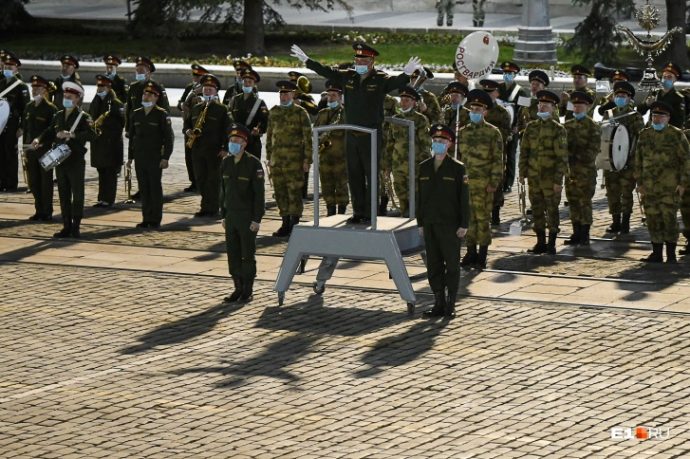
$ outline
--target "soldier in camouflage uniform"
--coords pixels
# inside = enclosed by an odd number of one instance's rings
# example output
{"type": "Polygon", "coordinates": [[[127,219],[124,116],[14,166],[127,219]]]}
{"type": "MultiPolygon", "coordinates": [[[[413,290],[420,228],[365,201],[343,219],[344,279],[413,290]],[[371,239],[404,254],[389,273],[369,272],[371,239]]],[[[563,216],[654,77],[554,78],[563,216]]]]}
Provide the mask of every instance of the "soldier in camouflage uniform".
{"type": "Polygon", "coordinates": [[[302,194],[302,188],[305,172],[309,170],[311,162],[312,144],[312,128],[308,113],[303,107],[294,104],[293,99],[296,88],[295,83],[288,81],[278,81],[277,85],[280,94],[280,104],[272,108],[269,112],[266,146],[266,153],[276,200],[282,220],[282,226],[272,235],[276,237],[289,236],[294,225],[298,224],[303,211],[302,194]]]}
{"type": "MultiPolygon", "coordinates": [[[[480,85],[484,91],[488,94],[491,99],[492,103],[485,115],[486,122],[498,128],[501,133],[503,144],[503,153],[501,159],[503,173],[505,176],[506,154],[507,147],[512,135],[511,130],[511,119],[507,109],[500,105],[497,101],[499,93],[498,90],[499,83],[493,80],[485,79],[480,81],[480,85]]],[[[491,225],[496,226],[500,225],[500,210],[504,203],[503,184],[503,179],[495,191],[491,215],[491,225]]]]}
{"type": "Polygon", "coordinates": [[[423,73],[420,77],[421,70],[415,71],[411,77],[411,84],[417,91],[421,98],[420,102],[417,105],[417,111],[418,111],[426,116],[430,124],[436,124],[441,122],[441,108],[438,99],[435,94],[423,88],[424,82],[428,80],[432,80],[434,76],[431,70],[427,67],[423,67],[423,73]]]}
{"type": "MultiPolygon", "coordinates": [[[[320,189],[327,206],[327,216],[336,215],[336,205],[338,214],[345,214],[349,200],[345,160],[345,131],[336,131],[323,132],[320,137],[319,154],[320,189]]],[[[342,86],[330,81],[326,81],[327,107],[318,112],[314,125],[314,127],[340,124],[344,124],[344,112],[342,104],[342,86]]]]}
{"type": "MultiPolygon", "coordinates": [[[[633,208],[633,192],[635,188],[634,163],[635,159],[634,152],[630,151],[628,157],[628,161],[625,167],[619,171],[612,170],[604,171],[604,176],[609,212],[612,216],[612,224],[606,229],[606,233],[617,233],[628,234],[630,227],[630,219],[633,208]]],[[[614,107],[611,112],[614,118],[622,117],[616,121],[626,127],[629,135],[629,146],[633,148],[640,131],[645,126],[641,115],[636,112],[632,101],[635,95],[635,89],[630,83],[621,81],[614,84],[614,107]]],[[[608,110],[604,115],[604,120],[609,118],[608,110]]]]}
{"type": "Polygon", "coordinates": [[[446,23],[449,27],[453,25],[453,12],[456,0],[436,0],[436,7],[438,12],[437,23],[439,27],[443,26],[443,22],[444,14],[446,17],[446,23]]]}
{"type": "Polygon", "coordinates": [[[568,163],[567,136],[566,130],[555,118],[555,111],[559,101],[558,96],[550,91],[544,90],[537,93],[538,103],[538,120],[530,122],[523,133],[521,141],[521,152],[519,162],[520,183],[524,185],[526,178],[529,188],[529,198],[532,206],[534,223],[533,227],[537,237],[537,244],[528,252],[538,254],[545,253],[556,254],[555,244],[559,228],[559,206],[561,197],[563,178],[567,173],[568,163]],[[548,245],[546,241],[546,230],[548,226],[549,232],[548,245]]]}
{"type": "Polygon", "coordinates": [[[573,235],[563,243],[567,245],[589,245],[590,241],[589,233],[592,222],[592,200],[595,191],[597,171],[595,165],[595,160],[600,148],[601,129],[598,123],[594,122],[587,114],[594,101],[590,94],[578,91],[574,91],[568,95],[573,106],[573,118],[563,123],[567,133],[569,173],[565,180],[566,194],[569,204],[570,215],[573,228],[573,235]]]}
{"type": "MultiPolygon", "coordinates": [[[[605,112],[612,109],[616,107],[614,100],[616,92],[612,91],[602,98],[599,104],[597,111],[599,115],[604,116],[605,112]]],[[[625,71],[621,70],[615,70],[611,76],[611,80],[614,84],[620,81],[629,81],[629,77],[625,71]]],[[[634,109],[635,105],[634,100],[631,99],[630,102],[634,109]]]]}
{"type": "MultiPolygon", "coordinates": [[[[517,129],[520,136],[521,136],[528,123],[540,119],[537,115],[538,109],[538,99],[537,94],[549,86],[550,81],[548,76],[543,70],[534,70],[529,73],[528,77],[530,84],[531,101],[529,107],[525,106],[520,106],[518,113],[517,129]]],[[[559,112],[556,106],[551,118],[558,122],[559,120],[559,112]]]]}
{"type": "Polygon", "coordinates": [[[475,267],[480,270],[486,268],[487,254],[491,239],[490,215],[495,193],[501,190],[501,182],[503,178],[503,158],[504,144],[501,132],[497,127],[489,123],[487,118],[489,111],[494,105],[494,101],[483,89],[471,90],[468,96],[468,105],[470,109],[470,123],[461,129],[457,141],[458,147],[462,154],[468,179],[470,206],[470,222],[467,235],[467,252],[461,263],[462,267],[475,267]]]}
{"type": "MultiPolygon", "coordinates": [[[[690,253],[690,192],[688,192],[683,194],[680,204],[680,209],[683,225],[682,233],[686,240],[685,248],[681,248],[678,252],[681,255],[686,255],[690,253]]],[[[685,123],[683,132],[687,140],[690,142],[690,118],[688,118],[685,123]]]]}
{"type": "MultiPolygon", "coordinates": [[[[386,133],[387,137],[385,141],[386,148],[384,154],[382,167],[385,175],[392,173],[393,177],[393,184],[402,216],[409,217],[409,144],[408,127],[390,123],[386,133]]],[[[431,141],[429,134],[429,123],[426,117],[415,109],[420,100],[420,96],[414,88],[409,86],[399,91],[401,109],[393,118],[412,121],[415,128],[415,153],[414,164],[417,165],[428,157],[431,141]]],[[[415,175],[418,169],[415,167],[415,175]]]]}
{"type": "MultiPolygon", "coordinates": [[[[469,115],[469,111],[464,105],[467,96],[469,91],[466,85],[459,82],[450,82],[443,91],[447,94],[450,103],[444,106],[442,113],[442,124],[454,130],[454,133],[459,133],[459,130],[470,122],[469,115]]],[[[455,144],[450,147],[449,154],[461,161],[461,152],[458,152],[455,144]]]]}
{"type": "Polygon", "coordinates": [[[511,131],[511,136],[506,151],[506,171],[503,186],[504,193],[510,192],[515,179],[517,148],[519,138],[517,125],[518,121],[518,107],[517,102],[520,97],[529,97],[528,92],[515,82],[515,76],[520,72],[520,68],[517,64],[507,61],[500,64],[503,72],[503,82],[500,83],[498,89],[498,99],[500,99],[501,103],[512,108],[511,131]]]}
{"type": "MultiPolygon", "coordinates": [[[[578,64],[571,66],[571,73],[573,77],[573,82],[574,88],[561,93],[560,113],[565,113],[565,121],[569,120],[573,118],[573,114],[572,110],[568,108],[568,104],[571,100],[570,95],[575,91],[585,92],[591,97],[593,102],[596,99],[596,92],[587,86],[588,77],[591,77],[591,72],[584,66],[578,64]]],[[[591,117],[593,116],[594,106],[592,102],[589,108],[587,115],[591,117]]]]}
{"type": "Polygon", "coordinates": [[[473,14],[473,27],[483,27],[484,23],[485,17],[484,5],[486,0],[472,0],[473,14]]]}
{"type": "MultiPolygon", "coordinates": [[[[390,198],[385,184],[387,180],[390,181],[390,176],[386,176],[383,168],[380,173],[379,186],[380,201],[377,215],[382,216],[386,216],[388,211],[388,205],[390,198]]],[[[384,98],[384,117],[391,117],[395,115],[399,112],[399,104],[397,99],[389,94],[386,94],[384,98]]],[[[386,141],[388,137],[386,134],[389,128],[390,124],[384,119],[382,126],[383,133],[381,145],[381,151],[385,152],[387,148],[386,141]]]]}
{"type": "MultiPolygon", "coordinates": [[[[681,69],[675,63],[668,63],[662,70],[662,89],[649,95],[644,102],[639,105],[637,110],[640,114],[645,115],[655,101],[661,101],[671,107],[671,113],[670,124],[675,127],[682,129],[685,121],[685,98],[675,89],[674,84],[681,75],[681,69]]],[[[648,127],[651,123],[652,122],[648,122],[648,127]]]]}
{"type": "Polygon", "coordinates": [[[650,106],[652,127],[644,128],[640,133],[636,151],[635,175],[643,202],[653,249],[652,253],[642,261],[658,263],[663,261],[663,245],[666,244],[667,263],[676,263],[675,251],[678,237],[677,213],[680,201],[690,182],[690,146],[682,131],[669,123],[673,108],[664,102],[657,101],[650,106]]]}

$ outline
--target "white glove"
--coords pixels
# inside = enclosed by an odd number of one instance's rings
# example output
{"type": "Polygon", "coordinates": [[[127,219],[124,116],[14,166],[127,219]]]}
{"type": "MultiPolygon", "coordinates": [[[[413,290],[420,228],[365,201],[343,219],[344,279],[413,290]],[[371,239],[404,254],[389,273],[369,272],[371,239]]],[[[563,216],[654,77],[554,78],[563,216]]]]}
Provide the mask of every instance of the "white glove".
{"type": "Polygon", "coordinates": [[[421,62],[420,58],[416,57],[411,57],[406,65],[404,66],[403,71],[408,76],[413,74],[415,70],[421,68],[421,62]]]}
{"type": "Polygon", "coordinates": [[[255,232],[255,233],[259,231],[260,227],[260,224],[252,221],[249,227],[250,231],[255,232]]]}
{"type": "Polygon", "coordinates": [[[465,228],[459,227],[456,232],[456,236],[459,238],[463,238],[465,236],[467,232],[467,228],[465,228]]]}
{"type": "Polygon", "coordinates": [[[291,48],[291,53],[290,55],[297,58],[298,59],[303,63],[305,63],[309,58],[303,50],[298,46],[294,44],[293,44],[291,48]]]}

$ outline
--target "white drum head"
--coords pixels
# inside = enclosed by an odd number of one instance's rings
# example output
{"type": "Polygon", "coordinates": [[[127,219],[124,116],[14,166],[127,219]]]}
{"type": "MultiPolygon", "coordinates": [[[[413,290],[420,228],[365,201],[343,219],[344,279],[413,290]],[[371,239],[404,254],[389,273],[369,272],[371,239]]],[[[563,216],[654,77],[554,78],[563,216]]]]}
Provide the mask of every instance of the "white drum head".
{"type": "Polygon", "coordinates": [[[8,102],[4,99],[0,99],[0,133],[3,131],[6,125],[9,118],[10,112],[10,107],[8,102]]]}
{"type": "Polygon", "coordinates": [[[628,130],[625,126],[621,124],[616,129],[613,136],[611,148],[611,163],[615,171],[620,171],[625,167],[628,161],[629,152],[630,146],[628,130]]]}
{"type": "Polygon", "coordinates": [[[498,43],[491,33],[481,31],[477,31],[467,35],[459,44],[455,56],[455,62],[457,67],[457,71],[469,80],[473,80],[480,79],[491,72],[497,62],[499,51],[498,43]]]}

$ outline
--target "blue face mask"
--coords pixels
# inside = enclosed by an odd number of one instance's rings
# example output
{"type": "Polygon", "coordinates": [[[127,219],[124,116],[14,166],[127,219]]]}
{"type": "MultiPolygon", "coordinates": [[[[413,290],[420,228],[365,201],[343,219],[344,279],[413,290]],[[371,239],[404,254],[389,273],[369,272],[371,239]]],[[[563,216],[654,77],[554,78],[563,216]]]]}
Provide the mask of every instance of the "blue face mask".
{"type": "Polygon", "coordinates": [[[674,84],[674,81],[672,80],[663,79],[662,82],[663,87],[668,90],[672,88],[674,84]]]}
{"type": "Polygon", "coordinates": [[[113,72],[109,72],[104,75],[110,79],[111,79],[117,75],[117,71],[115,70],[111,71],[113,72]]]}
{"type": "Polygon", "coordinates": [[[538,112],[537,115],[540,119],[545,120],[549,119],[551,117],[551,113],[549,112],[538,112]]]}
{"type": "Polygon", "coordinates": [[[291,107],[293,105],[293,101],[282,102],[281,100],[280,105],[283,107],[291,107]]]}
{"type": "Polygon", "coordinates": [[[12,78],[14,75],[13,71],[8,69],[4,69],[3,72],[4,77],[8,78],[12,78]]]}
{"type": "Polygon", "coordinates": [[[581,112],[583,113],[573,113],[575,119],[577,120],[581,120],[586,117],[586,112],[581,112]]]}
{"type": "Polygon", "coordinates": [[[138,81],[142,81],[146,80],[146,74],[144,73],[136,73],[135,75],[135,79],[138,81]]]}
{"type": "Polygon", "coordinates": [[[620,97],[620,96],[614,98],[614,102],[617,107],[621,108],[627,105],[627,98],[625,97],[620,97]]]}
{"type": "Polygon", "coordinates": [[[234,156],[239,154],[241,150],[241,144],[232,141],[228,143],[228,150],[230,154],[234,156]]]}
{"type": "Polygon", "coordinates": [[[368,71],[368,66],[366,65],[355,65],[355,70],[358,74],[363,75],[367,73],[368,71]]]}
{"type": "Polygon", "coordinates": [[[149,108],[153,106],[154,104],[154,102],[146,101],[142,101],[142,106],[145,108],[149,108]]]}
{"type": "Polygon", "coordinates": [[[107,91],[97,92],[97,95],[102,98],[104,98],[108,95],[108,91],[106,90],[107,91]]]}
{"type": "Polygon", "coordinates": [[[503,80],[507,83],[509,84],[513,82],[516,74],[508,72],[510,73],[504,73],[503,76],[503,80]]]}
{"type": "Polygon", "coordinates": [[[244,94],[251,94],[253,91],[253,87],[242,86],[242,90],[244,94]]]}
{"type": "Polygon", "coordinates": [[[657,131],[661,131],[662,130],[666,127],[666,123],[652,123],[652,127],[657,131]]]}
{"type": "Polygon", "coordinates": [[[203,97],[204,101],[209,102],[215,99],[215,96],[205,95],[203,97]]]}
{"type": "Polygon", "coordinates": [[[432,141],[432,145],[431,146],[432,152],[436,155],[441,155],[445,154],[446,150],[447,147],[445,143],[432,141]]]}
{"type": "Polygon", "coordinates": [[[334,109],[339,107],[339,102],[337,101],[327,102],[329,108],[334,109]]]}
{"type": "Polygon", "coordinates": [[[470,112],[469,117],[472,123],[480,123],[483,117],[481,113],[470,112]]]}
{"type": "Polygon", "coordinates": [[[73,108],[74,104],[72,100],[70,99],[65,99],[64,98],[63,103],[64,108],[69,109],[73,108]]]}

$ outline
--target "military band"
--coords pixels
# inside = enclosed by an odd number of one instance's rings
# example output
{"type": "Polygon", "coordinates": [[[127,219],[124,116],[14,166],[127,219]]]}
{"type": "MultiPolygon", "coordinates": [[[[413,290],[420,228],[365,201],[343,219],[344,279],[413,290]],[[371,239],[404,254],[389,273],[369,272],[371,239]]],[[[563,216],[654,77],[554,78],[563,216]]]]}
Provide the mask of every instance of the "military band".
{"type": "Polygon", "coordinates": [[[196,63],[191,65],[192,75],[192,81],[186,85],[180,98],[177,105],[178,109],[182,112],[183,124],[183,129],[182,131],[185,142],[185,164],[190,185],[183,190],[187,192],[195,192],[197,189],[191,148],[187,146],[188,138],[186,133],[187,129],[186,125],[189,121],[191,116],[192,108],[199,103],[203,102],[202,89],[200,82],[201,77],[209,73],[204,67],[196,63]]]}
{"type": "Polygon", "coordinates": [[[268,109],[266,103],[258,96],[257,85],[261,80],[260,75],[255,71],[250,68],[245,68],[240,72],[241,82],[241,92],[232,97],[228,105],[228,108],[234,121],[243,125],[250,130],[249,142],[246,148],[247,152],[260,159],[262,155],[262,145],[261,138],[266,132],[268,125],[268,109]]]}

